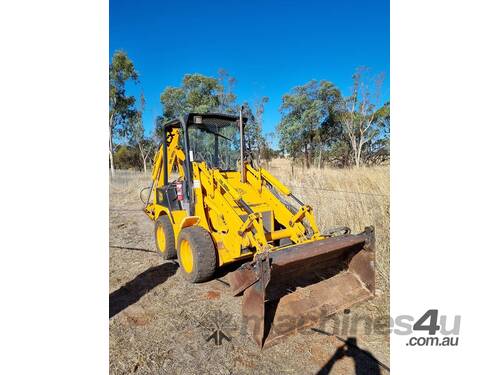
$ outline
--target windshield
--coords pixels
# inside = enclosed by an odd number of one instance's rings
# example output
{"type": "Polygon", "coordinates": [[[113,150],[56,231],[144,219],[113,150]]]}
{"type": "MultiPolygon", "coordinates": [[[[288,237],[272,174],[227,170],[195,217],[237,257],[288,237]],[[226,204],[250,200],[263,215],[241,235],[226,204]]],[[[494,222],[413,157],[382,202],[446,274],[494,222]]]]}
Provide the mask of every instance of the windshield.
{"type": "Polygon", "coordinates": [[[240,133],[237,125],[233,123],[234,124],[221,126],[214,125],[210,126],[202,125],[198,126],[192,125],[188,127],[188,132],[190,148],[190,152],[194,156],[192,161],[199,162],[205,161],[210,168],[217,168],[221,170],[237,170],[240,156],[240,133]]]}

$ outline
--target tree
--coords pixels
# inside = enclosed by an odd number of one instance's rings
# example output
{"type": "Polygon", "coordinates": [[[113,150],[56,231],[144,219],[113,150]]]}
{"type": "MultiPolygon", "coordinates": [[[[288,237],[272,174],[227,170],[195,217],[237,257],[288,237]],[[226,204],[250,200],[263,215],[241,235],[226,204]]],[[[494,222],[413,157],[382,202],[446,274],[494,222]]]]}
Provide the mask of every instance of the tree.
{"type": "Polygon", "coordinates": [[[264,139],[263,146],[261,152],[261,157],[268,163],[274,158],[279,157],[279,153],[272,148],[271,145],[274,138],[274,133],[270,132],[271,133],[267,133],[264,135],[264,139]]]}
{"type": "Polygon", "coordinates": [[[159,98],[163,106],[163,115],[156,119],[156,135],[161,135],[161,123],[165,120],[176,118],[186,113],[190,112],[205,113],[214,111],[224,113],[236,113],[238,107],[236,103],[236,96],[233,92],[233,88],[235,83],[235,79],[229,76],[227,71],[220,69],[218,78],[209,77],[199,74],[186,74],[183,79],[180,87],[167,86],[159,98]]]}
{"type": "Polygon", "coordinates": [[[132,62],[124,51],[116,51],[113,56],[112,61],[109,67],[109,156],[111,172],[112,177],[114,177],[113,143],[113,139],[116,135],[125,136],[130,133],[131,128],[131,124],[135,116],[135,108],[134,110],[135,98],[132,96],[127,96],[125,88],[126,82],[130,80],[134,82],[138,82],[138,75],[132,62]]]}
{"type": "Polygon", "coordinates": [[[353,76],[353,86],[351,95],[343,99],[343,103],[342,114],[340,118],[343,128],[349,138],[352,155],[356,168],[362,164],[364,147],[378,136],[383,129],[386,122],[380,121],[383,117],[381,112],[377,108],[378,103],[380,96],[380,92],[383,81],[383,75],[379,75],[369,81],[365,75],[367,68],[358,68],[353,76]]]}
{"type": "Polygon", "coordinates": [[[188,112],[192,112],[205,113],[217,109],[219,105],[219,96],[221,88],[217,79],[211,77],[207,77],[200,74],[186,74],[183,79],[180,87],[167,86],[159,98],[163,106],[163,114],[157,122],[156,131],[157,135],[161,135],[161,128],[159,126],[164,118],[166,120],[176,118],[188,112]]]}
{"type": "Polygon", "coordinates": [[[239,109],[236,103],[236,96],[233,92],[236,79],[228,74],[226,70],[222,69],[219,69],[218,74],[218,79],[219,87],[217,91],[218,103],[218,112],[223,113],[237,113],[239,109]]]}
{"type": "Polygon", "coordinates": [[[304,85],[295,87],[292,92],[283,96],[280,110],[282,114],[282,118],[277,128],[280,139],[280,147],[289,155],[294,159],[303,153],[305,162],[307,168],[311,166],[311,161],[315,154],[319,154],[318,165],[321,165],[321,160],[323,145],[333,130],[336,120],[337,113],[339,108],[338,104],[341,98],[340,91],[331,82],[325,81],[318,82],[313,80],[304,85]]]}
{"type": "Polygon", "coordinates": [[[381,163],[389,158],[389,141],[390,107],[389,103],[379,106],[380,92],[384,77],[380,75],[367,79],[364,74],[367,68],[359,68],[353,76],[354,85],[351,93],[344,98],[340,91],[331,81],[311,81],[301,86],[293,88],[291,92],[283,96],[281,110],[282,118],[277,128],[280,149],[287,155],[294,159],[303,157],[305,164],[308,168],[314,163],[321,168],[325,162],[340,167],[373,163],[381,163]]]}
{"type": "Polygon", "coordinates": [[[365,164],[379,164],[389,159],[390,155],[390,104],[388,101],[376,111],[374,120],[376,132],[373,138],[368,141],[362,153],[362,158],[365,164]]]}
{"type": "Polygon", "coordinates": [[[131,138],[131,143],[138,148],[140,156],[142,160],[142,164],[145,175],[147,174],[147,161],[154,149],[154,143],[150,136],[146,138],[143,123],[143,115],[145,107],[145,100],[144,95],[145,94],[141,93],[140,102],[140,109],[136,112],[134,120],[132,123],[131,138]]]}
{"type": "Polygon", "coordinates": [[[136,169],[140,168],[141,162],[139,153],[137,147],[132,147],[126,144],[120,144],[116,146],[114,161],[117,168],[122,169],[136,169]]]}
{"type": "Polygon", "coordinates": [[[250,153],[258,165],[260,165],[260,161],[263,151],[267,146],[266,138],[262,135],[263,121],[264,108],[270,99],[267,97],[263,97],[255,102],[255,114],[248,102],[245,102],[242,107],[242,115],[247,118],[247,122],[245,128],[246,148],[250,153]]]}

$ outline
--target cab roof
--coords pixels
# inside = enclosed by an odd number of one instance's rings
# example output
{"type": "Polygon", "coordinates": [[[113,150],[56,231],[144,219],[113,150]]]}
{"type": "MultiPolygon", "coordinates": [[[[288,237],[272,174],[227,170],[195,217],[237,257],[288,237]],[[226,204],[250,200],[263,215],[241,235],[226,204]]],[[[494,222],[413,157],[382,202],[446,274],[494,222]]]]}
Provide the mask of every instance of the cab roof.
{"type": "MultiPolygon", "coordinates": [[[[194,126],[219,127],[223,127],[227,126],[232,125],[239,121],[239,116],[235,115],[218,113],[187,113],[183,118],[179,118],[167,121],[164,125],[167,128],[180,128],[183,124],[187,127],[194,126]]],[[[245,125],[247,121],[247,117],[243,117],[243,124],[245,125]]]]}

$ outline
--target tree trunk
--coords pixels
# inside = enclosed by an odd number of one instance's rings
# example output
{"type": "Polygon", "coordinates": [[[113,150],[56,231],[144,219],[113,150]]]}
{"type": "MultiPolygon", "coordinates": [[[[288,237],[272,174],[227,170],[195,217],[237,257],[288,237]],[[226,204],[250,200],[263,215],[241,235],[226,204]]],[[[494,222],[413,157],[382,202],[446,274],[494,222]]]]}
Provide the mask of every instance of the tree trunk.
{"type": "Polygon", "coordinates": [[[360,141],[358,143],[358,149],[356,151],[356,167],[359,168],[361,164],[361,155],[362,147],[364,143],[362,139],[360,139],[360,141]]]}
{"type": "Polygon", "coordinates": [[[138,146],[141,157],[143,160],[143,170],[146,177],[147,177],[147,166],[146,162],[147,158],[148,155],[146,154],[145,150],[142,145],[141,147],[141,142],[142,141],[138,140],[138,146]]]}
{"type": "Polygon", "coordinates": [[[357,151],[356,149],[355,160],[356,168],[359,168],[360,166],[361,147],[358,147],[357,151]]]}
{"type": "Polygon", "coordinates": [[[359,166],[358,149],[358,143],[356,139],[356,137],[353,133],[348,137],[350,137],[351,149],[352,154],[352,158],[354,161],[356,168],[360,167],[359,166]]]}
{"type": "Polygon", "coordinates": [[[115,174],[114,164],[113,155],[113,150],[112,133],[110,128],[109,139],[109,156],[111,173],[111,177],[114,178],[115,174]]]}

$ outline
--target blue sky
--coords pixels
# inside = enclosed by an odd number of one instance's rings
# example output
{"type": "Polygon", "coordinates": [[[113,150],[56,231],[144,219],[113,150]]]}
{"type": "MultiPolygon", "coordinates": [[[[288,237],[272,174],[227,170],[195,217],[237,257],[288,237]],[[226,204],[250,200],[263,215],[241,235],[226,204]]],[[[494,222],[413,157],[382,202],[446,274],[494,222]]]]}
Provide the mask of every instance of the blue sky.
{"type": "Polygon", "coordinates": [[[110,0],[110,57],[116,49],[124,49],[133,61],[140,75],[140,84],[129,86],[130,92],[138,96],[142,89],[146,98],[145,125],[147,132],[152,128],[154,117],[163,113],[159,97],[166,86],[179,86],[185,73],[199,73],[216,77],[218,69],[222,68],[237,79],[235,90],[239,102],[247,101],[252,103],[264,95],[270,98],[264,114],[264,133],[271,132],[280,121],[279,107],[282,95],[288,92],[295,86],[303,84],[312,79],[333,81],[345,94],[351,88],[351,75],[357,66],[368,66],[373,73],[384,72],[386,77],[382,93],[384,102],[389,99],[389,1],[280,1],[274,0],[228,1],[151,1],[110,0]]]}

